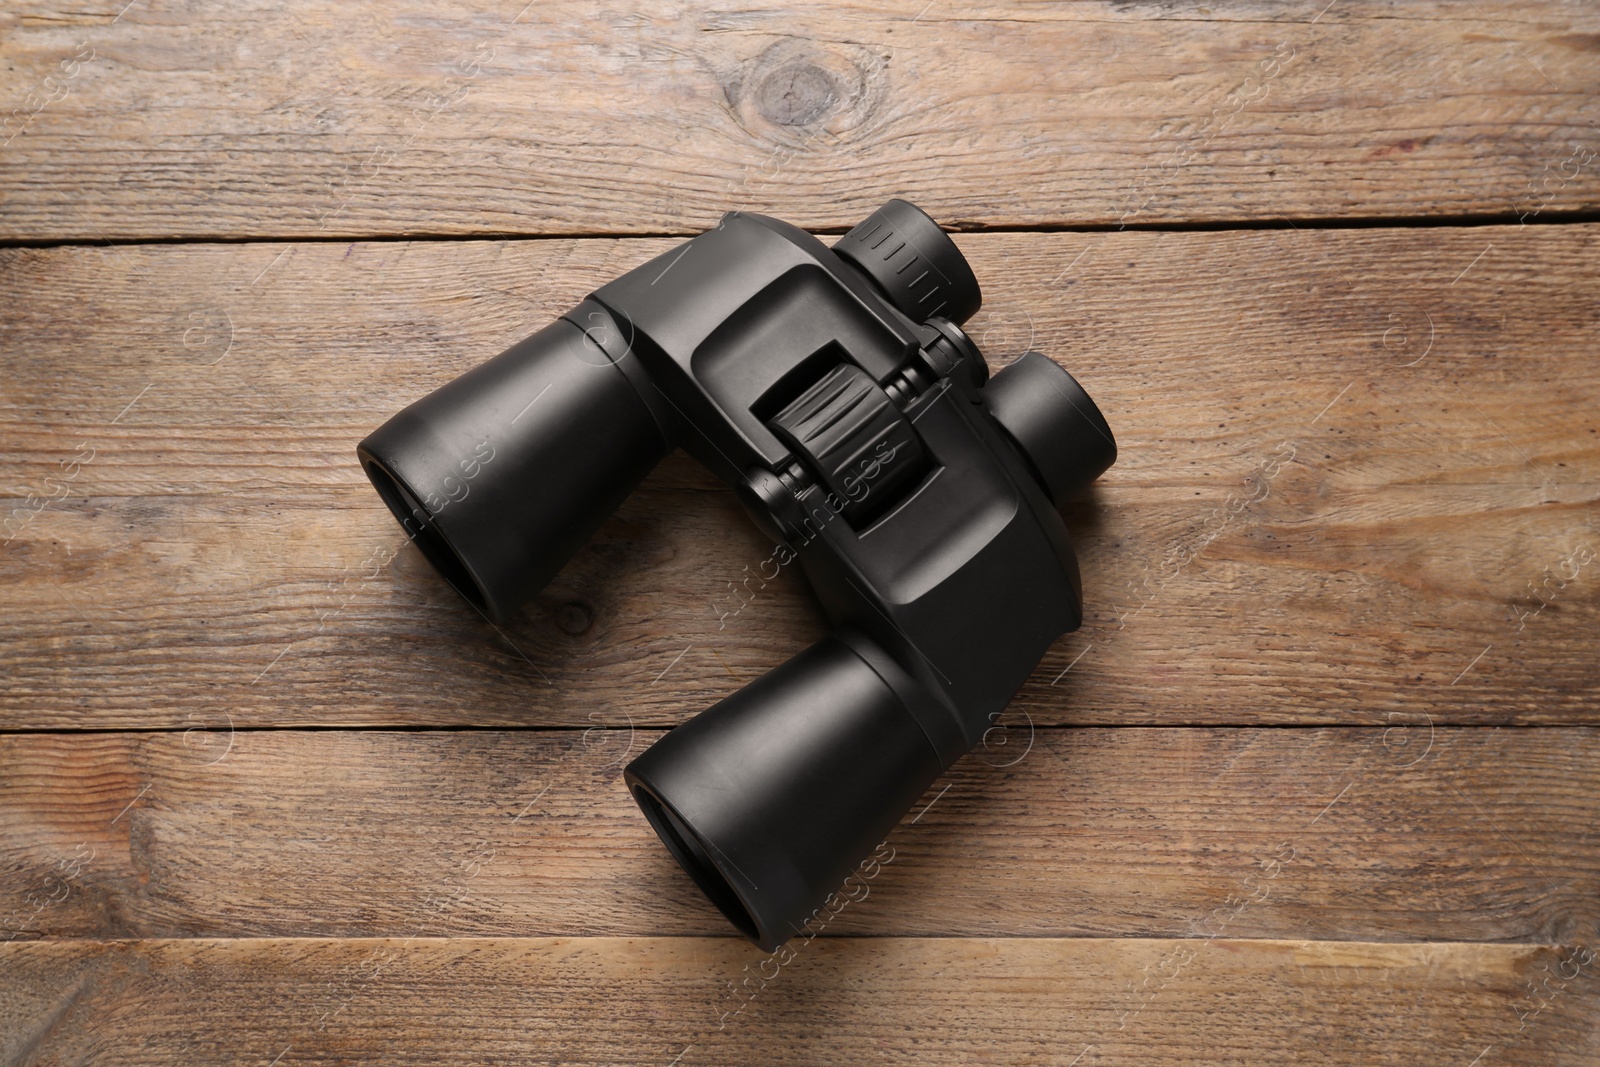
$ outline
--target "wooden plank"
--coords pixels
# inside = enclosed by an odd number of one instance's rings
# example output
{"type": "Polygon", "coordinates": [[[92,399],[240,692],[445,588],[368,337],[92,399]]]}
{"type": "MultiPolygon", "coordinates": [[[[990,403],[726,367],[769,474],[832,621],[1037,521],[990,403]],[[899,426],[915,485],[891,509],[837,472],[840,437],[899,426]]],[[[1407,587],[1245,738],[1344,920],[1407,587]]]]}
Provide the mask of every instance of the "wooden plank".
{"type": "Polygon", "coordinates": [[[854,1061],[867,1048],[873,1063],[1301,1063],[1590,1064],[1600,1050],[1592,1019],[1598,999],[1591,952],[1570,946],[1065,940],[821,939],[805,945],[752,996],[739,1000],[727,987],[754,974],[761,956],[745,945],[719,939],[247,941],[22,944],[0,947],[10,981],[0,1009],[8,1061],[76,1062],[113,1055],[118,1063],[477,1063],[810,1064],[854,1061]]]}
{"type": "Polygon", "coordinates": [[[1600,208],[1592,103],[1600,84],[1594,53],[1600,15],[1579,0],[1461,5],[1354,0],[1183,6],[872,3],[825,0],[762,11],[734,2],[688,5],[662,0],[610,10],[579,3],[353,3],[315,9],[117,1],[84,10],[29,0],[0,15],[0,153],[0,238],[55,241],[158,237],[695,232],[733,206],[778,213],[810,227],[848,227],[890,196],[907,195],[961,227],[1154,224],[1320,217],[1541,216],[1600,208]]]}
{"type": "MultiPolygon", "coordinates": [[[[887,857],[828,928],[830,933],[919,936],[1125,936],[1545,942],[1586,935],[1600,919],[1600,841],[1583,832],[1600,820],[1600,732],[1592,729],[1029,729],[1017,723],[935,785],[889,839],[887,857]]],[[[189,734],[0,735],[0,937],[15,939],[257,936],[726,935],[730,930],[659,844],[620,783],[621,766],[656,738],[657,732],[230,732],[224,729],[189,734]]]]}
{"type": "MultiPolygon", "coordinates": [[[[514,625],[494,631],[407,547],[354,463],[353,444],[407,402],[514,342],[607,278],[666,247],[656,240],[21,248],[0,252],[0,271],[14,297],[0,313],[5,382],[0,418],[7,611],[0,620],[0,720],[12,728],[124,728],[330,724],[590,725],[589,713],[625,710],[638,727],[674,725],[808,645],[825,625],[797,573],[762,582],[770,552],[727,493],[685,458],[670,458],[514,625]]],[[[1595,722],[1600,699],[1591,638],[1599,621],[1600,366],[1592,279],[1600,226],[1141,234],[970,234],[960,239],[991,295],[971,328],[997,367],[1030,345],[1048,351],[1080,376],[1109,415],[1122,449],[1117,467],[1065,514],[1079,546],[1089,615],[1083,630],[1058,642],[1013,705],[1037,724],[1595,722]]]]}

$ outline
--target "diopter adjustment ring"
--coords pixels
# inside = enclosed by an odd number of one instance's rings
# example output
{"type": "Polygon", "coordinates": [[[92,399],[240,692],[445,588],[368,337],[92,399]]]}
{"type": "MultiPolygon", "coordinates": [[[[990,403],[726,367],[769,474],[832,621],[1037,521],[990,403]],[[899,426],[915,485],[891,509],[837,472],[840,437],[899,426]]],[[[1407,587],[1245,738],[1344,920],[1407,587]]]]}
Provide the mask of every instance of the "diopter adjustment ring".
{"type": "Polygon", "coordinates": [[[966,321],[981,307],[982,297],[976,278],[960,250],[932,218],[906,200],[891,200],[838,240],[832,250],[865,272],[901,312],[918,323],[938,314],[957,322],[966,321]]]}

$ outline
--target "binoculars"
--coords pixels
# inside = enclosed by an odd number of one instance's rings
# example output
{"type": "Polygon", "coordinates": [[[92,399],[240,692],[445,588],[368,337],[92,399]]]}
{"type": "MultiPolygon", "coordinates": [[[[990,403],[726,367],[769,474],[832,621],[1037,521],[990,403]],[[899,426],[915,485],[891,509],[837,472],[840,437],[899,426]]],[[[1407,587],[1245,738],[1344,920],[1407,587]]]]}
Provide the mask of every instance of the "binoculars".
{"type": "Polygon", "coordinates": [[[1078,382],[1047,357],[1031,350],[991,378],[981,353],[960,327],[982,304],[977,280],[961,252],[932,219],[910,203],[893,199],[829,247],[807,232],[773,218],[742,212],[605,285],[550,325],[399,412],[358,446],[358,458],[382,498],[438,572],[492,621],[505,619],[539,591],[666,453],[679,445],[732,486],[758,528],[797,558],[835,629],[830,635],[658,740],[624,769],[625,783],[667,849],[736,928],[769,951],[797,933],[942,772],[979,743],[1054,640],[1082,623],[1079,567],[1057,507],[1112,465],[1117,451],[1107,422],[1078,382]]]}

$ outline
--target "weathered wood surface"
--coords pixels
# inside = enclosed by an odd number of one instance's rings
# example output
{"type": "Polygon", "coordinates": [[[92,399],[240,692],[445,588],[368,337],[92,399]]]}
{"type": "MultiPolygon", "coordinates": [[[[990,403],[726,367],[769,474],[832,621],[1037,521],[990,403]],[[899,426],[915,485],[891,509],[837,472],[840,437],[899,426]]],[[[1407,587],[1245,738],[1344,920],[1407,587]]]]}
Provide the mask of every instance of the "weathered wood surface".
{"type": "Polygon", "coordinates": [[[821,2],[764,10],[719,3],[271,6],[140,0],[69,10],[29,0],[0,12],[0,244],[0,309],[0,1063],[1023,1063],[1593,1064],[1600,1060],[1600,675],[1593,638],[1600,621],[1600,224],[1600,11],[1575,2],[972,5],[821,2]],[[619,781],[629,754],[813,641],[826,628],[798,573],[759,578],[769,551],[725,490],[684,457],[669,458],[527,611],[496,632],[408,547],[354,464],[353,444],[404,404],[519,339],[610,277],[738,206],[838,232],[890,196],[909,196],[957,230],[1111,230],[961,234],[990,301],[969,328],[997,366],[1034,346],[1080,375],[1118,431],[1120,463],[1066,514],[1084,566],[1088,621],[1051,650],[986,746],[935,785],[888,841],[893,852],[815,938],[772,958],[737,940],[656,842],[619,781]],[[1474,225],[1343,228],[1354,220],[1474,225]]]}
{"type": "MultiPolygon", "coordinates": [[[[1591,728],[1029,729],[1021,723],[994,737],[929,792],[888,840],[893,855],[826,933],[856,935],[1251,937],[1367,941],[1595,942],[1600,930],[1600,808],[1600,731],[1591,728]]],[[[655,731],[230,732],[225,729],[187,733],[0,735],[0,939],[263,936],[726,935],[728,925],[675,866],[626,793],[620,767],[659,736],[655,731]]]]}
{"type": "Polygon", "coordinates": [[[336,235],[683,233],[706,228],[730,205],[774,212],[810,227],[848,227],[889,196],[908,195],[946,223],[968,228],[1331,217],[1516,216],[1596,210],[1600,13],[1580,2],[1387,3],[1356,0],[1189,5],[814,2],[768,9],[659,0],[610,9],[576,2],[352,3],[315,8],[124,0],[69,10],[30,0],[0,14],[0,237],[33,240],[336,235]]]}
{"type": "MultiPolygon", "coordinates": [[[[6,612],[0,619],[0,721],[10,728],[127,728],[309,724],[589,725],[594,709],[612,709],[642,727],[677,723],[809,644],[825,627],[798,573],[760,580],[769,551],[729,494],[682,456],[669,460],[516,622],[497,633],[430,571],[382,508],[354,461],[353,444],[401,406],[517,340],[605,279],[666,247],[662,240],[199,245],[0,250],[4,395],[0,408],[6,612]]],[[[991,298],[971,328],[997,366],[1032,345],[1077,372],[1108,414],[1121,444],[1120,462],[1067,514],[1085,572],[1088,623],[1055,646],[1013,705],[1037,724],[1596,722],[1600,701],[1593,636],[1600,621],[1600,368],[1593,268],[1600,259],[1600,226],[1554,226],[1143,234],[972,234],[960,238],[991,298]]]]}
{"type": "Polygon", "coordinates": [[[0,1005],[0,1053],[10,1062],[157,1064],[451,1063],[708,1064],[1103,1064],[1288,1063],[1589,1065],[1600,1053],[1593,1017],[1600,1000],[1592,959],[1572,946],[1038,939],[815,939],[762,983],[760,953],[725,938],[550,939],[153,941],[110,945],[48,943],[0,945],[0,964],[11,977],[0,1005]],[[748,977],[754,996],[737,996],[728,987],[748,977]]]}

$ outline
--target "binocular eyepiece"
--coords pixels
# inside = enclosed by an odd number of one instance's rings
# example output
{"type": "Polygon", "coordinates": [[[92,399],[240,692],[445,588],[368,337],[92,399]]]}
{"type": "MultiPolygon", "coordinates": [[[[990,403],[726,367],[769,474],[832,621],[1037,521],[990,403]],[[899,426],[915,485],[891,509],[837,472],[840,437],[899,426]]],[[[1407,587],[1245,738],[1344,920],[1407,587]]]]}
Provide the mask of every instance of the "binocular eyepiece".
{"type": "Polygon", "coordinates": [[[1054,639],[1082,623],[1079,568],[1056,508],[1115,462],[1115,442],[1103,416],[1077,382],[1049,358],[1032,351],[993,376],[961,326],[982,304],[978,283],[962,254],[934,221],[907,201],[892,200],[829,247],[800,229],[764,216],[731,212],[713,229],[610,282],[552,324],[402,410],[360,444],[357,455],[383,500],[441,575],[488,618],[500,622],[536,595],[664,455],[680,445],[732,486],[756,523],[797,557],[836,630],[828,637],[663,737],[625,769],[626,783],[665,846],[739,931],[769,950],[797,934],[942,771],[978,743],[1054,639]]]}

